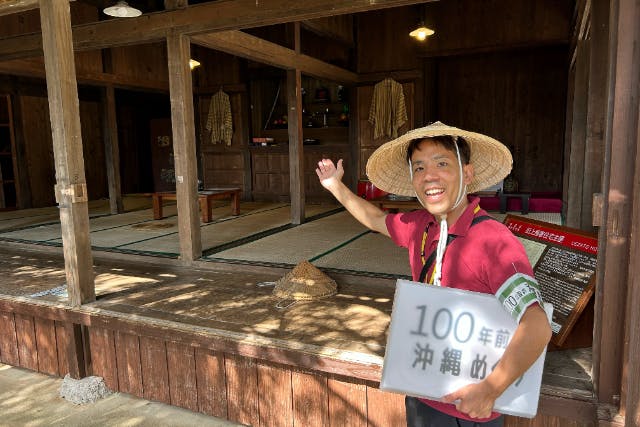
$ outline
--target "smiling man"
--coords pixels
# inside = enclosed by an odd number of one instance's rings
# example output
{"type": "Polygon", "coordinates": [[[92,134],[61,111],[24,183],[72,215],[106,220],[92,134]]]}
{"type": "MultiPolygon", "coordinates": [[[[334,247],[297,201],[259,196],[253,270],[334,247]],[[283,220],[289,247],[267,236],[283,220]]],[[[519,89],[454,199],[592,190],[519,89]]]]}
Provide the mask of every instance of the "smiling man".
{"type": "Polygon", "coordinates": [[[439,286],[450,287],[495,295],[501,301],[510,301],[503,305],[519,324],[502,358],[493,371],[483,381],[468,385],[436,401],[406,397],[407,426],[502,426],[504,417],[492,411],[496,399],[535,362],[549,341],[551,332],[530,263],[522,245],[503,224],[491,218],[479,205],[479,198],[467,195],[487,188],[503,179],[511,169],[512,158],[507,148],[495,139],[478,133],[466,131],[437,122],[428,126],[414,130],[379,147],[367,162],[367,175],[375,186],[390,193],[407,196],[415,196],[424,208],[408,213],[388,214],[350,191],[342,181],[344,171],[342,159],[336,165],[330,160],[322,158],[316,171],[322,185],[362,224],[391,238],[397,245],[408,248],[413,280],[439,286]]]}

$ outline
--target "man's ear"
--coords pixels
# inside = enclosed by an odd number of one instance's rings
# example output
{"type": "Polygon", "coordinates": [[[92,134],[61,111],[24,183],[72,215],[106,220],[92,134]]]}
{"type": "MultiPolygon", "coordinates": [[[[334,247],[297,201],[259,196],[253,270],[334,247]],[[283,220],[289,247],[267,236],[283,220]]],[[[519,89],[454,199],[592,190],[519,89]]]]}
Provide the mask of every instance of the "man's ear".
{"type": "Polygon", "coordinates": [[[474,170],[473,165],[470,163],[463,166],[464,182],[468,186],[472,181],[474,177],[474,170]]]}

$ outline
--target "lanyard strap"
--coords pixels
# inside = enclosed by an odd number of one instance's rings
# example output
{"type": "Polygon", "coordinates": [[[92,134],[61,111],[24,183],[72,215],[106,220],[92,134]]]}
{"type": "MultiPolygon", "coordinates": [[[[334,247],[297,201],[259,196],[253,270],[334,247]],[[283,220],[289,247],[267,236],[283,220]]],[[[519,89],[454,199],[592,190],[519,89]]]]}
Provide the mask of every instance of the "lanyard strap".
{"type": "MultiPolygon", "coordinates": [[[[426,237],[427,231],[425,230],[423,237],[423,250],[422,254],[423,258],[423,267],[420,274],[418,282],[425,282],[425,280],[427,273],[433,264],[436,257],[436,251],[433,251],[428,258],[424,261],[424,251],[426,243],[427,238],[426,237]]],[[[471,223],[471,227],[475,225],[486,220],[497,220],[491,216],[485,215],[474,217],[471,223]]],[[[447,237],[447,241],[446,246],[447,246],[453,242],[457,236],[450,233],[447,237]]]]}

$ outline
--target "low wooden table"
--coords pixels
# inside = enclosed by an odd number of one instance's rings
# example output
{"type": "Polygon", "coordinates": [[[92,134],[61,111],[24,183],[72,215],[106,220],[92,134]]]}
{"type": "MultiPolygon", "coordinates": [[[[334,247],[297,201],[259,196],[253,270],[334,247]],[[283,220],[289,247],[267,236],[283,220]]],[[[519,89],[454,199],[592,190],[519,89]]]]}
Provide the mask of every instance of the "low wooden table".
{"type": "Polygon", "coordinates": [[[396,212],[400,209],[407,210],[413,210],[422,208],[422,205],[418,202],[416,198],[391,198],[387,195],[381,197],[375,198],[369,201],[381,209],[386,209],[392,212],[396,212]]]}
{"type": "MultiPolygon", "coordinates": [[[[233,215],[240,215],[240,209],[239,199],[241,191],[240,188],[209,188],[198,192],[198,198],[200,209],[202,222],[205,223],[211,222],[212,218],[212,201],[230,198],[231,200],[232,211],[233,215]]],[[[163,208],[162,204],[164,200],[177,200],[176,192],[157,192],[152,194],[153,206],[153,218],[157,220],[163,218],[162,212],[163,208]]]]}
{"type": "Polygon", "coordinates": [[[529,210],[529,201],[531,194],[529,193],[511,193],[499,192],[500,206],[500,213],[506,213],[507,209],[507,200],[510,198],[521,198],[521,213],[527,215],[529,210]]]}

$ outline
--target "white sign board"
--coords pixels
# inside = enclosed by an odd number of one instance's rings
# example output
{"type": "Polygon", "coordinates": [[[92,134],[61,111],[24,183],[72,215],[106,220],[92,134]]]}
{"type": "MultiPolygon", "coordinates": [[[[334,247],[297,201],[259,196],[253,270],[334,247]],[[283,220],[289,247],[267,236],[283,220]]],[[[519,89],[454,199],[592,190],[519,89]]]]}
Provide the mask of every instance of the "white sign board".
{"type": "MultiPolygon", "coordinates": [[[[518,325],[493,295],[427,285],[405,280],[398,280],[396,290],[380,388],[386,390],[436,400],[468,384],[479,382],[487,376],[499,361],[518,325]]],[[[536,415],[545,355],[545,351],[523,376],[515,381],[495,402],[494,410],[506,414],[532,418],[536,415]]],[[[552,306],[545,303],[546,315],[551,318],[552,306]]]]}

